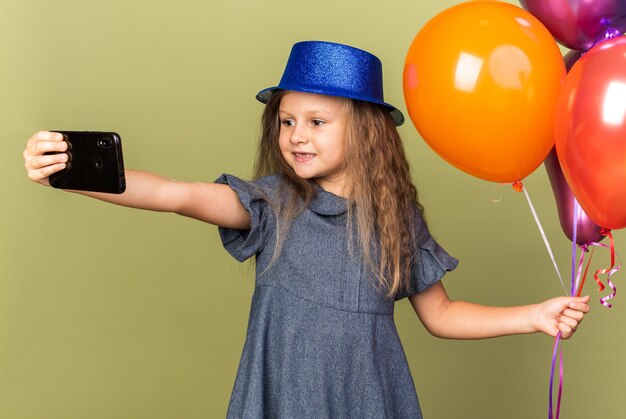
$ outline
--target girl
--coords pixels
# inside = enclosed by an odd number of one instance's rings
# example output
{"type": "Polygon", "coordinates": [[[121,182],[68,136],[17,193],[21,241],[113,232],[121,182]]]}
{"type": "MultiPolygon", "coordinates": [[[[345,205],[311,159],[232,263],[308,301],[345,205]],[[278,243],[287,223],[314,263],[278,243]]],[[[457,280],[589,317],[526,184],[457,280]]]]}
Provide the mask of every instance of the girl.
{"type": "MultiPolygon", "coordinates": [[[[421,418],[421,414],[415,388],[393,320],[394,301],[407,297],[429,333],[443,338],[472,339],[536,332],[571,337],[588,309],[588,298],[561,297],[522,307],[496,308],[449,300],[441,280],[446,271],[454,269],[458,263],[436,243],[425,224],[396,126],[403,122],[402,112],[383,101],[381,62],[374,55],[348,46],[324,42],[304,42],[294,45],[280,84],[260,92],[256,97],[265,104],[254,182],[247,182],[226,174],[213,183],[184,183],[143,172],[127,171],[127,191],[120,195],[79,192],[109,202],[137,208],[173,212],[217,225],[225,248],[239,261],[256,257],[256,287],[252,301],[247,336],[228,411],[228,418],[282,417],[421,418]]],[[[30,139],[23,156],[30,179],[49,186],[48,176],[64,168],[68,160],[67,145],[59,133],[39,132],[30,139]]]]}

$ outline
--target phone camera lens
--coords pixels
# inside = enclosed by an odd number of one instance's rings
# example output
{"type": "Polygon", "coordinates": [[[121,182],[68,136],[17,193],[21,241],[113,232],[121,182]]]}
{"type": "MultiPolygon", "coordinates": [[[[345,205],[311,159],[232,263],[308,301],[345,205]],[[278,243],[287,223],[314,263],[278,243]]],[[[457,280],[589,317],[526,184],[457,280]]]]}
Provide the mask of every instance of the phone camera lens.
{"type": "Polygon", "coordinates": [[[103,161],[99,158],[98,157],[95,161],[95,165],[98,169],[102,168],[103,165],[103,161]]]}
{"type": "Polygon", "coordinates": [[[112,146],[112,142],[111,139],[107,138],[101,138],[103,139],[98,139],[97,143],[98,147],[103,148],[109,148],[112,146]]]}

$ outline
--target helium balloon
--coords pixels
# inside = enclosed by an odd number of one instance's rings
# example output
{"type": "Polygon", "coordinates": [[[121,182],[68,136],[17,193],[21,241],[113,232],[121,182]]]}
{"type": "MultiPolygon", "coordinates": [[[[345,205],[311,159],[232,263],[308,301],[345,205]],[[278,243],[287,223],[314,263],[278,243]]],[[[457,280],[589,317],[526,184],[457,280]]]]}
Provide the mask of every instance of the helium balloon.
{"type": "Polygon", "coordinates": [[[554,110],[565,72],[562,56],[556,43],[548,31],[531,13],[510,4],[490,1],[472,1],[449,8],[433,18],[419,31],[407,52],[403,75],[404,96],[411,119],[424,140],[446,161],[465,172],[487,181],[512,183],[523,179],[542,163],[554,145],[553,134],[554,110]]]}
{"type": "MultiPolygon", "coordinates": [[[[555,199],[561,227],[565,235],[571,240],[573,240],[574,218],[575,214],[574,209],[574,203],[575,197],[566,181],[561,169],[556,149],[553,148],[543,164],[549,177],[555,199]]],[[[576,219],[576,240],[577,244],[581,245],[593,242],[600,242],[604,237],[600,232],[601,228],[598,226],[581,210],[576,219]]]]}
{"type": "Polygon", "coordinates": [[[604,42],[594,47],[582,56],[572,67],[566,78],[558,103],[555,121],[555,138],[557,151],[566,180],[583,209],[596,224],[607,229],[618,229],[626,226],[626,37],[618,37],[604,42]]]}
{"type": "Polygon", "coordinates": [[[622,0],[520,0],[520,4],[540,20],[560,43],[573,50],[588,50],[598,42],[623,33],[626,29],[626,1],[622,0]]]}

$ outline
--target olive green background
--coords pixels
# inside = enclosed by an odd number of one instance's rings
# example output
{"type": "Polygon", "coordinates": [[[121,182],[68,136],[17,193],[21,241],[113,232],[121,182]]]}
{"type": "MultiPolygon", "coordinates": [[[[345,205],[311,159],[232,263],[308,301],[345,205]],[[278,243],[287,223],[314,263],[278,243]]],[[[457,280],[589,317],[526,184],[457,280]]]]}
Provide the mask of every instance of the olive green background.
{"type": "MultiPolygon", "coordinates": [[[[385,65],[386,100],[405,110],[401,78],[404,55],[415,34],[429,19],[457,1],[242,1],[0,0],[0,88],[2,197],[0,207],[0,419],[146,418],[207,418],[224,417],[245,336],[253,279],[250,263],[238,264],[222,249],[215,227],[181,217],[118,207],[33,184],[25,175],[21,153],[29,136],[41,129],[115,130],[123,137],[126,166],[185,180],[212,180],[224,172],[250,177],[261,107],[254,99],[255,92],[278,82],[292,43],[312,38],[347,43],[376,53],[385,65]]],[[[427,147],[409,121],[400,128],[433,235],[462,264],[444,279],[451,298],[496,305],[525,304],[564,294],[522,193],[470,177],[445,163],[427,147]]],[[[396,318],[426,418],[538,418],[547,416],[549,371],[553,340],[540,334],[479,341],[440,340],[426,333],[406,299],[397,305],[396,318]]],[[[626,382],[623,347],[626,342],[623,319],[626,301],[620,293],[611,311],[600,306],[594,285],[586,288],[593,297],[592,310],[575,337],[563,345],[566,377],[561,418],[623,417],[625,399],[619,397],[626,382]]],[[[542,166],[525,180],[565,278],[569,282],[571,246],[559,228],[554,198],[542,166]]],[[[607,251],[597,250],[594,266],[606,266],[607,251]]],[[[618,249],[626,249],[623,232],[616,232],[618,249]]],[[[616,283],[620,289],[625,274],[617,274],[616,283]]]]}

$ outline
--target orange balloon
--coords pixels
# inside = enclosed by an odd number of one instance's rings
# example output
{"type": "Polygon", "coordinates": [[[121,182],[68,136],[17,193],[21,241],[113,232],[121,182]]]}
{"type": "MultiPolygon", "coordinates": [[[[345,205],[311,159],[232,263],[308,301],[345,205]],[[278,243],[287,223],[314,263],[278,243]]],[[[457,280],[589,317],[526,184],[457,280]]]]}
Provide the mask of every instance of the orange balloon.
{"type": "Polygon", "coordinates": [[[548,30],[529,12],[510,4],[493,1],[471,1],[450,8],[436,16],[423,27],[414,39],[406,57],[403,81],[405,98],[410,117],[424,140],[446,161],[469,174],[490,181],[507,183],[521,180],[535,170],[544,160],[554,145],[553,130],[555,108],[566,71],[559,48],[548,30]]]}

